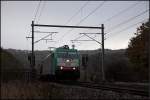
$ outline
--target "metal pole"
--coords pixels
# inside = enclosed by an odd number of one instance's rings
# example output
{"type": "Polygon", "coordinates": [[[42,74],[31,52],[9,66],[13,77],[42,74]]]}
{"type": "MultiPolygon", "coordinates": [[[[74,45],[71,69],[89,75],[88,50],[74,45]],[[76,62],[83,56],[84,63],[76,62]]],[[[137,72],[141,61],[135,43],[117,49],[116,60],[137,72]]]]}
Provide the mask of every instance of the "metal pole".
{"type": "Polygon", "coordinates": [[[102,30],[101,28],[102,34],[102,67],[101,65],[102,69],[102,81],[105,81],[105,77],[104,68],[104,24],[101,25],[102,30]]]}
{"type": "Polygon", "coordinates": [[[32,55],[31,60],[31,67],[32,73],[31,74],[33,79],[34,75],[34,70],[35,62],[34,58],[35,60],[34,55],[34,22],[33,20],[31,25],[32,27],[32,53],[31,57],[32,55]]]}
{"type": "Polygon", "coordinates": [[[32,28],[32,69],[34,66],[34,61],[33,63],[34,55],[34,21],[32,21],[32,26],[31,24],[32,28]]]}

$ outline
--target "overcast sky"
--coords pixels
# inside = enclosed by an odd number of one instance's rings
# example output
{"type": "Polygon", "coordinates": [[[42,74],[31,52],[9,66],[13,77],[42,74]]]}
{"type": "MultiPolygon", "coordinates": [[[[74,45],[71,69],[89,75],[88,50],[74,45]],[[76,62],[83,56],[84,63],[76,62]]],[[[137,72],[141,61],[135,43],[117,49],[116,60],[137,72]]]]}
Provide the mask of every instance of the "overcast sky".
{"type": "MultiPolygon", "coordinates": [[[[27,36],[31,36],[31,26],[32,20],[39,24],[62,25],[69,25],[92,26],[101,26],[101,24],[104,24],[106,36],[105,34],[106,41],[105,39],[105,48],[110,49],[122,49],[127,48],[130,38],[133,37],[137,27],[141,25],[141,22],[145,22],[145,20],[149,18],[149,11],[145,12],[149,7],[148,1],[105,1],[107,2],[101,1],[40,1],[1,1],[1,46],[4,48],[9,48],[25,50],[31,50],[31,39],[26,39],[27,36]],[[40,3],[39,10],[36,9],[40,3]],[[115,15],[116,17],[110,18],[115,15]],[[69,21],[70,17],[72,19],[69,21]],[[134,18],[134,16],[138,16],[134,18]],[[112,18],[109,20],[107,19],[112,18]],[[35,17],[36,14],[36,19],[35,17]]],[[[47,42],[43,40],[35,44],[35,50],[46,50],[50,47],[58,47],[66,44],[70,46],[70,48],[73,43],[69,40],[72,40],[82,35],[78,34],[83,32],[88,33],[92,32],[93,33],[101,32],[101,30],[84,29],[80,29],[60,28],[43,28],[35,27],[35,30],[41,31],[54,32],[59,32],[56,34],[52,34],[52,38],[54,42],[47,42]]],[[[83,42],[79,41],[74,43],[77,49],[87,50],[91,50],[100,48],[100,44],[94,41],[83,42]]],[[[46,33],[35,33],[35,41],[47,35],[46,33]]],[[[101,41],[101,35],[88,35],[99,41],[101,41]]],[[[77,40],[90,40],[88,37],[84,36],[77,40]]]]}

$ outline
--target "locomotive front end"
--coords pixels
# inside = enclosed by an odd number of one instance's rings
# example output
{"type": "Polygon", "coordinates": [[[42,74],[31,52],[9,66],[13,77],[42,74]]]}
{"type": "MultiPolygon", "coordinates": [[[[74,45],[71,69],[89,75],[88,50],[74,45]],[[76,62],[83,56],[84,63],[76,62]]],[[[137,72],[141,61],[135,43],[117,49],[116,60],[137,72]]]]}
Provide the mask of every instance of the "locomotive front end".
{"type": "Polygon", "coordinates": [[[56,67],[57,65],[56,72],[56,77],[59,78],[75,79],[78,79],[80,76],[79,57],[77,51],[78,50],[74,50],[68,49],[66,50],[62,50],[58,52],[57,53],[57,63],[56,67]]]}

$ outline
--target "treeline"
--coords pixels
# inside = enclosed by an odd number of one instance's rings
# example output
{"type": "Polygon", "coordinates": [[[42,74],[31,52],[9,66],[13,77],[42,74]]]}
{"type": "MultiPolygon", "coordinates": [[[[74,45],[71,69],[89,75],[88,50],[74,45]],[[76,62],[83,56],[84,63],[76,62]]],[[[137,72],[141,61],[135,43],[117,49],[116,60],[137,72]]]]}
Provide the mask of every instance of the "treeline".
{"type": "Polygon", "coordinates": [[[130,66],[132,69],[133,71],[134,69],[135,74],[140,80],[143,79],[148,80],[149,76],[148,78],[149,74],[149,52],[150,36],[149,32],[150,34],[150,22],[148,21],[144,23],[139,27],[137,28],[137,32],[133,34],[135,34],[135,36],[131,38],[127,49],[126,52],[127,55],[131,63],[130,66]]]}

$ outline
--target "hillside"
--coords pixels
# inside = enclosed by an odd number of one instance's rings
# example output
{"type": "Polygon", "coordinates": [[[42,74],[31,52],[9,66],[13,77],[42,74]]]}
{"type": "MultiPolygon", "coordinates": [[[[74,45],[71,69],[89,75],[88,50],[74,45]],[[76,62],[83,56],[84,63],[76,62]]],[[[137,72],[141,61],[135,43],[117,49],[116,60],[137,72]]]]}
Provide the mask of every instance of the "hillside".
{"type": "MultiPolygon", "coordinates": [[[[28,55],[31,51],[26,50],[22,50],[10,49],[5,49],[6,51],[11,53],[11,55],[12,53],[14,57],[17,57],[15,58],[23,64],[23,68],[30,68],[29,64],[30,66],[28,59],[28,55]]],[[[47,56],[50,52],[51,51],[46,50],[44,51],[35,51],[35,55],[36,65],[38,65],[43,58],[47,56]]],[[[105,51],[105,55],[106,54],[110,56],[113,54],[118,54],[123,55],[125,51],[124,49],[120,50],[114,50],[106,49],[105,51]]],[[[102,50],[97,49],[99,50],[80,50],[79,53],[80,55],[85,54],[92,55],[96,55],[102,50]]]]}
{"type": "Polygon", "coordinates": [[[22,70],[23,72],[23,67],[22,63],[18,60],[17,61],[16,57],[9,52],[5,51],[7,50],[1,49],[1,79],[3,80],[16,79],[21,76],[22,70]]]}
{"type": "Polygon", "coordinates": [[[22,69],[22,67],[23,67],[21,62],[17,59],[16,58],[16,57],[9,52],[8,52],[5,50],[1,49],[1,69],[3,70],[10,69],[8,70],[15,69],[22,69]]]}
{"type": "MultiPolygon", "coordinates": [[[[30,64],[28,60],[28,55],[31,51],[26,50],[22,50],[10,49],[5,49],[6,51],[11,53],[11,55],[12,53],[14,57],[15,56],[17,60],[18,60],[23,64],[23,68],[24,68],[27,69],[25,68],[29,69],[30,68],[30,64]]],[[[43,58],[49,54],[49,53],[48,49],[46,52],[46,50],[44,51],[35,51],[35,58],[36,64],[37,66],[39,62],[40,64],[40,62],[43,58]]]]}
{"type": "MultiPolygon", "coordinates": [[[[81,67],[81,79],[90,80],[94,77],[99,77],[101,76],[100,72],[101,74],[101,50],[97,49],[99,50],[80,50],[79,53],[81,58],[82,54],[88,54],[89,62],[88,60],[88,65],[86,67],[82,66],[81,67]],[[84,75],[85,73],[86,70],[87,76],[84,75]]],[[[125,66],[128,62],[128,60],[126,56],[125,55],[125,51],[124,49],[118,50],[112,50],[106,49],[105,52],[105,70],[108,70],[108,68],[111,68],[112,64],[115,64],[119,62],[124,63],[126,64],[124,64],[125,66]]],[[[30,65],[28,59],[28,53],[31,51],[22,50],[8,49],[5,51],[7,51],[13,54],[16,58],[18,60],[23,64],[23,68],[30,68],[30,65]]],[[[51,52],[47,50],[48,51],[35,51],[35,60],[36,66],[34,67],[37,67],[40,62],[41,64],[41,60],[45,57],[51,52]]]]}

